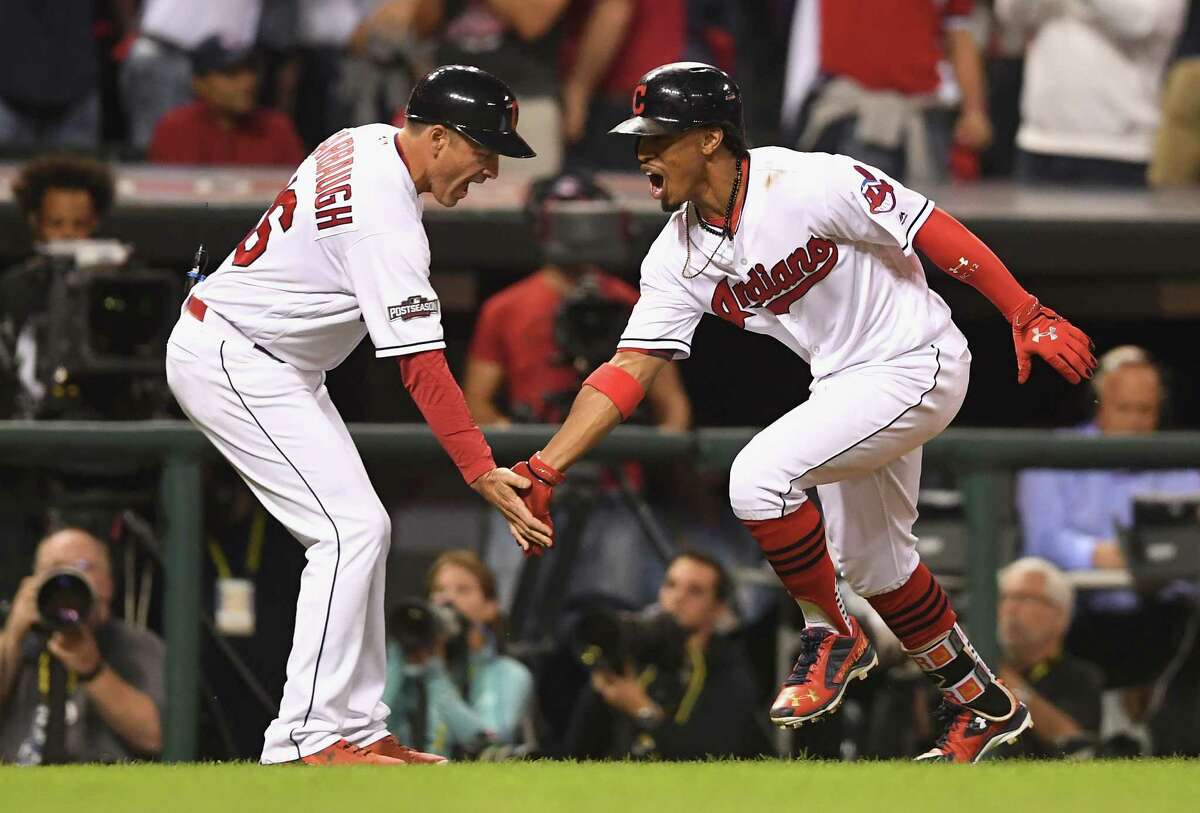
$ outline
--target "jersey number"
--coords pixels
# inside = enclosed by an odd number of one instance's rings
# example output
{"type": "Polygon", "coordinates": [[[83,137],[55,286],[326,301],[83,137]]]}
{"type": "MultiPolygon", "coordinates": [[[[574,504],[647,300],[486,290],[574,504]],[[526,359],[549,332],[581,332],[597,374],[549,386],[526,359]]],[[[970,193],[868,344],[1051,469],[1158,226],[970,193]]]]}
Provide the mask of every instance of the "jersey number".
{"type": "Polygon", "coordinates": [[[233,265],[239,267],[248,267],[262,255],[267,248],[272,229],[271,217],[276,210],[280,210],[279,226],[285,233],[291,228],[294,212],[297,205],[297,196],[293,189],[287,188],[280,192],[255,229],[239,244],[234,253],[233,265]]]}

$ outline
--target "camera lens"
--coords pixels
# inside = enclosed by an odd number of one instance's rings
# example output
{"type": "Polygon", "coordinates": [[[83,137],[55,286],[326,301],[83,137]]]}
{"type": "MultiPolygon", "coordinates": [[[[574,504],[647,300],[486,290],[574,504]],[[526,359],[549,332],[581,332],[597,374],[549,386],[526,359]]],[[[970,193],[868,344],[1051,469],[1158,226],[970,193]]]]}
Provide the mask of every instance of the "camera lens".
{"type": "Polygon", "coordinates": [[[81,625],[87,620],[94,602],[94,597],[89,583],[81,572],[71,569],[59,569],[47,574],[37,592],[37,606],[42,624],[53,630],[59,630],[81,625]]]}

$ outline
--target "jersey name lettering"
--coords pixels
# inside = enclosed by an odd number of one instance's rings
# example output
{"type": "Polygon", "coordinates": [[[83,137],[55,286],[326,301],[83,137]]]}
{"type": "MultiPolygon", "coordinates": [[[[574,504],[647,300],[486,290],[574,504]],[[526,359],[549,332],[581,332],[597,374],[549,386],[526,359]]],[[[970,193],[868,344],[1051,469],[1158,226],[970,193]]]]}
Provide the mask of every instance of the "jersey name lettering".
{"type": "Polygon", "coordinates": [[[778,316],[788,312],[791,306],[831,272],[838,262],[838,250],[835,242],[812,235],[805,246],[798,247],[785,258],[778,261],[768,270],[761,262],[753,266],[746,281],[731,285],[724,279],[716,286],[711,303],[714,314],[742,328],[752,313],[747,309],[764,307],[778,316]]]}
{"type": "Polygon", "coordinates": [[[348,203],[353,195],[350,181],[354,156],[354,143],[352,134],[346,131],[323,143],[318,149],[316,156],[314,204],[317,230],[349,225],[353,223],[352,205],[348,203]]]}

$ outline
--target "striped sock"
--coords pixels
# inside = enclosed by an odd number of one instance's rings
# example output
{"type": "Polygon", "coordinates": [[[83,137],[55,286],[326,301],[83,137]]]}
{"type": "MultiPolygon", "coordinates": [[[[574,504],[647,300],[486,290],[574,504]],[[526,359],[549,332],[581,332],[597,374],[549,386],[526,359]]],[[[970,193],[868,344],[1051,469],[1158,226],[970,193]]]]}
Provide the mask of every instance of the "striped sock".
{"type": "Polygon", "coordinates": [[[946,595],[929,570],[923,564],[919,564],[905,584],[893,591],[868,597],[868,601],[900,641],[907,651],[916,651],[948,632],[957,623],[957,617],[946,595]]]}
{"type": "Polygon", "coordinates": [[[919,564],[908,581],[898,589],[871,597],[867,599],[900,640],[905,650],[925,673],[935,682],[949,700],[969,707],[987,716],[1003,718],[1012,711],[1012,700],[1008,693],[996,683],[992,673],[976,652],[957,623],[957,616],[950,604],[949,599],[932,574],[923,564],[919,564]]]}
{"type": "Polygon", "coordinates": [[[800,607],[809,626],[822,626],[842,635],[850,634],[850,622],[837,589],[836,576],[827,548],[823,522],[819,510],[811,501],[805,501],[792,513],[779,518],[764,520],[741,520],[755,539],[782,583],[800,607]]]}
{"type": "Polygon", "coordinates": [[[908,653],[918,665],[938,686],[946,698],[955,703],[969,707],[985,716],[1002,719],[1013,711],[1013,698],[996,681],[993,674],[974,649],[959,625],[955,624],[949,632],[921,650],[908,653]]]}

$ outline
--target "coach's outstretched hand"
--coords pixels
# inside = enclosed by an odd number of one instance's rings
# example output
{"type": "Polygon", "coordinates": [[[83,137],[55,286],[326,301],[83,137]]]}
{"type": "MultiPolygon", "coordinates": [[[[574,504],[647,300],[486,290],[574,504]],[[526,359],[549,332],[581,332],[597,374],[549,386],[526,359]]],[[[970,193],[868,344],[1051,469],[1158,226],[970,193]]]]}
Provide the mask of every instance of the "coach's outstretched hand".
{"type": "MultiPolygon", "coordinates": [[[[562,483],[565,477],[562,473],[545,463],[540,457],[540,453],[536,453],[527,461],[522,461],[513,466],[513,471],[519,475],[528,478],[530,485],[528,489],[522,491],[521,497],[525,505],[535,518],[550,528],[550,544],[544,547],[553,546],[553,523],[550,513],[550,504],[554,487],[562,483]]],[[[524,547],[527,556],[539,556],[544,552],[544,548],[524,547]]]]}
{"type": "Polygon", "coordinates": [[[1076,384],[1091,377],[1098,364],[1092,352],[1094,345],[1085,333],[1052,310],[1041,305],[1036,297],[1031,297],[1012,317],[1012,328],[1017,361],[1017,381],[1022,385],[1030,376],[1032,355],[1039,356],[1070,383],[1076,384]]]}
{"type": "Polygon", "coordinates": [[[509,469],[498,467],[479,477],[469,485],[473,489],[500,511],[505,518],[516,541],[528,555],[535,555],[553,544],[553,530],[547,519],[543,521],[536,518],[519,492],[527,492],[536,480],[527,474],[523,476],[509,469]]]}

